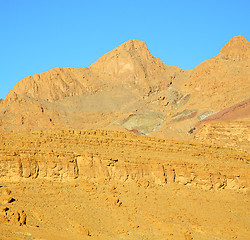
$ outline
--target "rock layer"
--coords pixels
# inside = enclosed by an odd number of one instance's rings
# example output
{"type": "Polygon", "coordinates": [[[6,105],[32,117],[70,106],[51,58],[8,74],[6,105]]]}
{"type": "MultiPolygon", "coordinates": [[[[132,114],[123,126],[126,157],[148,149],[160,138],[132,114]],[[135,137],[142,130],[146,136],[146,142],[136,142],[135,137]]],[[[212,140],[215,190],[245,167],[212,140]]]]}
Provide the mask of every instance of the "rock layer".
{"type": "Polygon", "coordinates": [[[211,121],[213,122],[203,123],[205,124],[200,127],[200,129],[195,136],[194,136],[196,140],[201,141],[205,143],[213,144],[240,150],[243,151],[250,152],[250,122],[248,121],[211,121]]]}
{"type": "Polygon", "coordinates": [[[1,134],[0,141],[0,149],[1,159],[0,163],[2,180],[18,181],[23,178],[28,179],[46,179],[58,181],[70,181],[77,178],[88,179],[92,179],[103,182],[113,180],[122,182],[139,181],[147,181],[152,184],[163,185],[178,183],[183,185],[215,190],[228,189],[239,191],[244,191],[248,190],[247,163],[249,160],[249,154],[222,148],[216,146],[202,145],[191,143],[183,143],[143,137],[125,133],[100,130],[84,131],[57,131],[22,133],[15,133],[1,134]]]}

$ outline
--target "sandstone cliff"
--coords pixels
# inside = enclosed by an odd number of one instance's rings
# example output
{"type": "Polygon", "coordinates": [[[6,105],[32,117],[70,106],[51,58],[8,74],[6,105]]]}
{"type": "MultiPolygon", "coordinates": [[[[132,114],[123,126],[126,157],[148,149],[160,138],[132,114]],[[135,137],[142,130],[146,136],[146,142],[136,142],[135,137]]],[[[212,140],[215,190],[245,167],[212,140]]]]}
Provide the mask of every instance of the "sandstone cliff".
{"type": "Polygon", "coordinates": [[[67,181],[78,178],[89,179],[94,179],[102,182],[114,180],[122,182],[139,181],[147,181],[151,184],[165,185],[175,183],[201,188],[218,190],[225,189],[240,191],[245,191],[248,189],[247,164],[249,157],[249,153],[241,153],[233,150],[205,145],[162,140],[133,135],[128,133],[101,130],[83,131],[70,130],[72,131],[56,131],[23,133],[1,134],[0,139],[1,144],[0,151],[1,157],[0,166],[1,172],[0,179],[7,181],[18,181],[22,178],[29,179],[34,179],[39,178],[60,181],[67,181]]]}

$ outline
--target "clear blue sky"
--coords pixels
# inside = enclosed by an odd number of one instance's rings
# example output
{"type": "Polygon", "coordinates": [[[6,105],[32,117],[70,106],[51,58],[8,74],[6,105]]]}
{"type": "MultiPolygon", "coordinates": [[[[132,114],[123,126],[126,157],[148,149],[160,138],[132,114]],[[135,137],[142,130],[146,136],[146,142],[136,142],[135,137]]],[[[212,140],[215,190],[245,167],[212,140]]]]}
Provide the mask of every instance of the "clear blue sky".
{"type": "Polygon", "coordinates": [[[0,0],[0,98],[4,98],[16,83],[28,75],[43,72],[55,67],[88,67],[101,56],[129,39],[139,39],[146,42],[149,49],[153,55],[159,57],[165,64],[178,66],[185,70],[193,68],[203,61],[216,55],[224,44],[237,35],[243,35],[250,41],[250,0],[244,0],[129,0],[123,1],[115,0],[0,0]]]}

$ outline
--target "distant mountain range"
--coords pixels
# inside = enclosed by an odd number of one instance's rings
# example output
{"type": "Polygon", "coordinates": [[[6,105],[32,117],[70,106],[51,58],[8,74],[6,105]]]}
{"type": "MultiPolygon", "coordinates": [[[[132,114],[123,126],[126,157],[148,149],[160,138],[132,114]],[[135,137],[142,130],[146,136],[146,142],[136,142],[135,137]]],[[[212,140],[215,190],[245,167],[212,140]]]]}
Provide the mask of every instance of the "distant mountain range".
{"type": "Polygon", "coordinates": [[[81,68],[56,68],[43,73],[28,76],[16,84],[4,100],[0,100],[0,132],[40,130],[51,129],[88,129],[95,128],[114,129],[124,131],[128,130],[137,134],[176,139],[184,139],[192,137],[194,130],[197,130],[195,126],[207,123],[206,118],[212,121],[241,121],[248,122],[250,118],[250,43],[242,36],[236,36],[229,41],[216,56],[199,64],[196,68],[186,71],[174,66],[169,66],[165,64],[158,58],[152,56],[145,43],[139,40],[129,40],[101,57],[89,67],[81,68]],[[227,118],[223,118],[224,114],[217,114],[228,109],[227,118]],[[244,108],[240,102],[244,102],[244,108]],[[231,115],[230,109],[234,109],[231,115]]]}

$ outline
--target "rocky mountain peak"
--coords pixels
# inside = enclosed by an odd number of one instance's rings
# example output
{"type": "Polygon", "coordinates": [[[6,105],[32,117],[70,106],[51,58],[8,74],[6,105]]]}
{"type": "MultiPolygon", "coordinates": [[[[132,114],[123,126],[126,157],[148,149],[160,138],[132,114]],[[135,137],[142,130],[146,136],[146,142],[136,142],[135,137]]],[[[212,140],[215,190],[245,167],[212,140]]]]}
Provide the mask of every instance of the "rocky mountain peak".
{"type": "Polygon", "coordinates": [[[220,52],[220,56],[225,59],[230,60],[239,61],[244,60],[249,58],[250,54],[250,42],[244,37],[240,35],[238,36],[236,36],[229,41],[228,43],[223,46],[220,52]]]}
{"type": "Polygon", "coordinates": [[[90,67],[90,69],[98,73],[102,78],[108,77],[109,81],[114,82],[121,84],[140,84],[145,85],[145,78],[147,83],[152,77],[157,75],[166,69],[167,65],[163,63],[160,59],[152,56],[146,45],[143,41],[137,40],[132,39],[122,44],[113,50],[109,52],[101,57],[94,63],[90,67]]]}
{"type": "Polygon", "coordinates": [[[118,47],[117,46],[117,51],[120,48],[129,51],[139,50],[143,50],[148,51],[146,43],[140,40],[132,39],[130,40],[129,40],[124,43],[118,47]]]}

